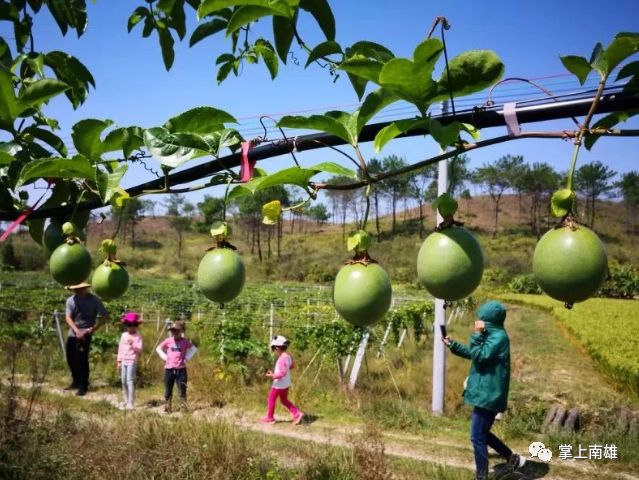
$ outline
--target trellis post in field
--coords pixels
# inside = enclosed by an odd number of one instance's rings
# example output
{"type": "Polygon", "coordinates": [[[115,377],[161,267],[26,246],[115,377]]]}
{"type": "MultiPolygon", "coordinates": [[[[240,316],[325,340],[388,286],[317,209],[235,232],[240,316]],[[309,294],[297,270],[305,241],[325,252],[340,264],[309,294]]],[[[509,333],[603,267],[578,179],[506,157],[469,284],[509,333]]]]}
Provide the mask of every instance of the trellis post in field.
{"type": "Polygon", "coordinates": [[[273,340],[274,334],[274,305],[272,302],[270,305],[269,331],[269,345],[272,338],[273,340]]]}
{"type": "Polygon", "coordinates": [[[367,327],[362,336],[356,355],[351,372],[349,383],[349,390],[354,390],[357,380],[361,366],[362,362],[364,358],[368,342],[370,333],[367,327]]]}
{"type": "MultiPolygon", "coordinates": [[[[435,299],[435,316],[433,340],[433,371],[432,394],[432,411],[436,414],[443,414],[444,410],[446,355],[445,346],[442,340],[440,325],[445,325],[445,312],[443,299],[435,299]]],[[[443,160],[438,163],[438,177],[437,181],[438,189],[438,197],[447,192],[448,186],[448,164],[447,160],[443,160]]],[[[442,101],[442,115],[448,114],[448,101],[442,101]]],[[[436,223],[438,224],[444,220],[437,211],[436,223]]],[[[444,153],[443,149],[440,153],[444,153]]]]}
{"type": "Polygon", "coordinates": [[[62,356],[65,357],[66,353],[65,345],[62,332],[58,310],[57,309],[53,311],[53,316],[56,328],[56,331],[60,345],[62,356]]]}

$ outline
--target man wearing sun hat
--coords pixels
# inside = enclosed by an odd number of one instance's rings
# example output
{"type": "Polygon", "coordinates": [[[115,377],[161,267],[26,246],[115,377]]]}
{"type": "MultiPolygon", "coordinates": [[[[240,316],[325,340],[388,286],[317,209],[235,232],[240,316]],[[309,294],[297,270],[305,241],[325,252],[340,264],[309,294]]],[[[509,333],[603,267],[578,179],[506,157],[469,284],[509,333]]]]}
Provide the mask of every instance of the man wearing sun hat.
{"type": "Polygon", "coordinates": [[[81,396],[85,395],[88,389],[90,372],[89,363],[89,354],[92,334],[100,327],[96,320],[98,316],[104,319],[108,319],[108,313],[99,298],[89,292],[90,283],[83,282],[79,284],[67,287],[74,294],[66,300],[66,313],[65,318],[69,327],[69,331],[66,346],[66,353],[67,361],[72,377],[72,382],[65,390],[72,390],[77,389],[77,395],[81,396]]]}
{"type": "Polygon", "coordinates": [[[471,422],[471,441],[474,450],[476,467],[476,480],[486,480],[488,476],[488,445],[508,461],[508,467],[514,472],[525,465],[525,458],[515,453],[490,431],[497,414],[506,410],[509,390],[510,372],[510,344],[508,335],[504,327],[506,316],[506,308],[499,301],[489,301],[480,306],[477,311],[478,320],[475,321],[475,330],[470,339],[470,346],[456,341],[447,336],[443,338],[444,343],[448,346],[453,354],[471,360],[471,366],[464,393],[464,402],[473,407],[471,422]]]}

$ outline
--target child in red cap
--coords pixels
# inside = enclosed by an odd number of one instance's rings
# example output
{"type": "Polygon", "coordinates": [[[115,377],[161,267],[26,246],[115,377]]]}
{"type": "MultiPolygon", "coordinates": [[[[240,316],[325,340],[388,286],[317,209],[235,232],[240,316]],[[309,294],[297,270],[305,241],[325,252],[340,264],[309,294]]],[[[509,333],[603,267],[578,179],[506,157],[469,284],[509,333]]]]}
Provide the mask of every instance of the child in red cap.
{"type": "Polygon", "coordinates": [[[124,401],[121,408],[129,410],[134,409],[135,394],[135,384],[139,358],[143,348],[143,341],[137,330],[139,325],[142,321],[138,313],[132,312],[127,312],[121,316],[121,322],[125,329],[121,336],[119,344],[117,359],[117,366],[121,373],[121,378],[124,401]]]}

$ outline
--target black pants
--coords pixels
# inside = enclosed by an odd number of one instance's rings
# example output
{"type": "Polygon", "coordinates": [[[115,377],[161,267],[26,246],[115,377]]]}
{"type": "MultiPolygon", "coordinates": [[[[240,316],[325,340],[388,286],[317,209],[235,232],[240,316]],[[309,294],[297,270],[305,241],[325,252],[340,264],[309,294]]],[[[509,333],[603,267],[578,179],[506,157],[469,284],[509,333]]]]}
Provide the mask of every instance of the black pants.
{"type": "Polygon", "coordinates": [[[91,335],[80,338],[68,336],[66,346],[66,354],[67,362],[71,372],[73,385],[82,390],[88,389],[90,372],[89,361],[89,353],[90,351],[91,335]]]}
{"type": "Polygon", "coordinates": [[[180,400],[184,401],[186,400],[187,380],[187,373],[186,368],[180,368],[178,369],[165,369],[164,372],[165,400],[169,401],[172,397],[174,384],[177,384],[177,387],[180,400]]]}

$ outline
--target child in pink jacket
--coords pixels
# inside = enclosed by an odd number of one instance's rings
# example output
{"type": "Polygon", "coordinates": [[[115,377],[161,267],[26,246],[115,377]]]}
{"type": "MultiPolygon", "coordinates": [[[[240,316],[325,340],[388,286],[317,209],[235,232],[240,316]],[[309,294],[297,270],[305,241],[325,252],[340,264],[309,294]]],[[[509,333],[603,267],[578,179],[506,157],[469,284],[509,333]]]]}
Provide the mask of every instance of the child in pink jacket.
{"type": "Polygon", "coordinates": [[[277,398],[279,397],[281,402],[290,412],[293,417],[293,423],[297,425],[302,421],[304,415],[297,407],[288,400],[288,391],[291,385],[291,380],[290,371],[294,366],[293,360],[290,354],[286,351],[290,342],[284,336],[275,336],[270,345],[277,358],[275,370],[266,372],[266,376],[273,378],[273,384],[268,396],[267,413],[266,417],[262,418],[261,422],[267,424],[275,424],[274,413],[277,398]]]}
{"type": "Polygon", "coordinates": [[[121,316],[121,322],[125,329],[120,339],[117,358],[117,366],[121,373],[121,378],[124,401],[121,408],[129,410],[134,409],[135,394],[135,384],[139,357],[143,347],[143,341],[137,330],[141,320],[139,314],[132,312],[127,312],[121,316]]]}

